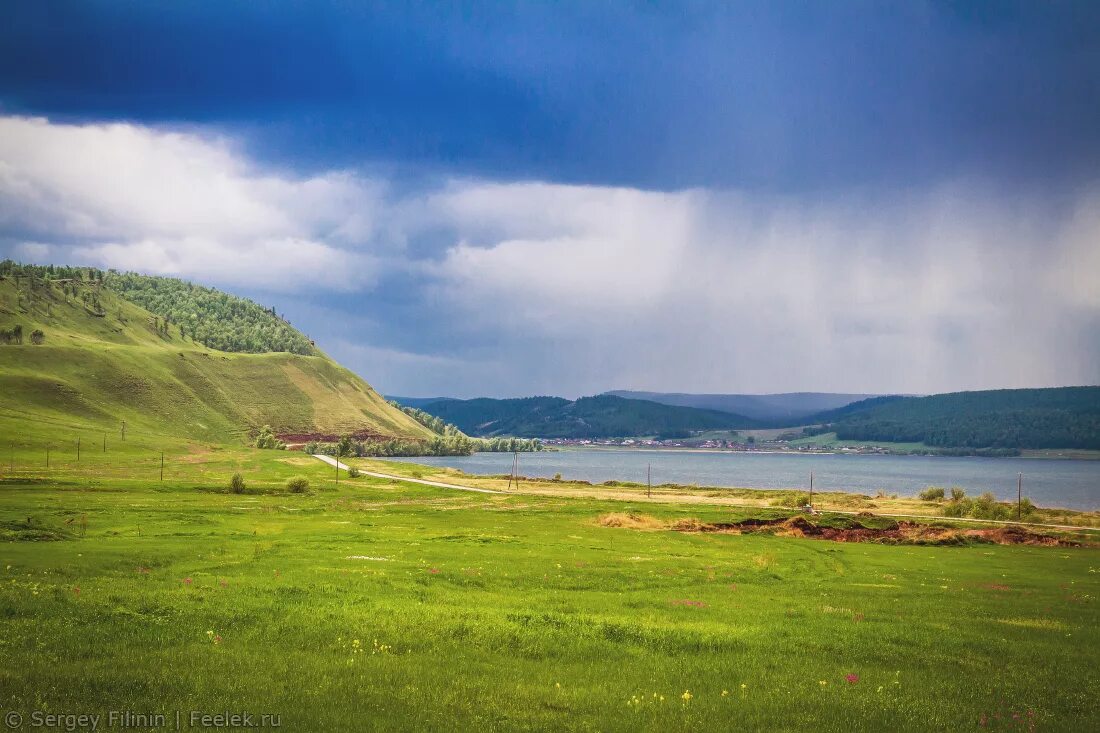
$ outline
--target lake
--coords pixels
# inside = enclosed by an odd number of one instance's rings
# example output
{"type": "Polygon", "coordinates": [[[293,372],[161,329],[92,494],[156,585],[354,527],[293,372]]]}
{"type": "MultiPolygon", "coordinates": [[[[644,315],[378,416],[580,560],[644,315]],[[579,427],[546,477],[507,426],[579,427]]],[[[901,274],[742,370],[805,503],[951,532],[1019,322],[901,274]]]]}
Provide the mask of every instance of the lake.
{"type": "MultiPolygon", "coordinates": [[[[1023,472],[1024,492],[1036,505],[1100,511],[1100,461],[1062,459],[951,457],[835,454],[798,454],[615,449],[571,449],[519,454],[521,476],[552,477],[559,472],[563,478],[601,482],[609,480],[645,482],[647,466],[651,464],[653,485],[669,482],[705,486],[771,489],[808,488],[810,471],[814,473],[814,490],[837,490],[874,495],[878,490],[910,497],[929,486],[962,487],[973,496],[989,490],[1002,500],[1016,500],[1017,475],[1023,472]]],[[[509,474],[512,461],[511,453],[479,453],[471,456],[392,459],[429,465],[454,467],[471,474],[509,474]]]]}

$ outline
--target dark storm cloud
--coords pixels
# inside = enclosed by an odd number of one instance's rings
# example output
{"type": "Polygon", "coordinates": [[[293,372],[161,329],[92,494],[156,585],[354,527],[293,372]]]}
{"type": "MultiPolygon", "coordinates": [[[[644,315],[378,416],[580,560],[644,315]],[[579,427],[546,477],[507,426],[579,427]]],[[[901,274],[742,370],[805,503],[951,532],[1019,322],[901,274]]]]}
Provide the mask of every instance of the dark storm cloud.
{"type": "Polygon", "coordinates": [[[853,2],[480,5],[230,2],[9,3],[0,30],[0,257],[126,268],[193,278],[274,304],[334,355],[392,394],[582,394],[603,390],[915,392],[1100,382],[1100,4],[1047,2],[869,3],[853,2]]]}
{"type": "Polygon", "coordinates": [[[836,185],[908,185],[976,172],[1055,184],[1091,176],[1100,164],[1100,5],[1093,3],[988,2],[942,3],[535,4],[464,6],[426,4],[228,3],[218,1],[171,4],[138,2],[20,3],[7,7],[0,37],[0,98],[10,111],[94,118],[217,124],[246,136],[260,158],[327,167],[370,162],[496,178],[521,178],[673,189],[692,185],[765,187],[788,191],[836,185]]]}

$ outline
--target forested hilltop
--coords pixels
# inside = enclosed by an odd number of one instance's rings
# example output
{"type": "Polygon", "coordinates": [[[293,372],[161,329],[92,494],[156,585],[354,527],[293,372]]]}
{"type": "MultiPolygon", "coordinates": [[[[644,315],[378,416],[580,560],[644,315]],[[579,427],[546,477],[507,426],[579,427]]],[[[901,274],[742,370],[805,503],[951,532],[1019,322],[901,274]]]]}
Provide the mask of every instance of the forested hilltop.
{"type": "Polygon", "coordinates": [[[818,417],[822,425],[806,430],[808,434],[834,432],[839,440],[917,443],[946,448],[1059,449],[1100,449],[1100,387],[1078,387],[977,391],[914,397],[873,398],[818,417]]]}
{"type": "Polygon", "coordinates": [[[467,434],[486,437],[505,436],[555,438],[596,438],[646,436],[670,436],[683,437],[693,431],[734,429],[758,427],[759,423],[743,416],[711,410],[665,405],[650,401],[629,399],[608,395],[600,395],[571,401],[558,397],[537,397],[510,399],[479,398],[468,400],[446,399],[422,405],[423,411],[455,425],[467,434]]]}
{"type": "Polygon", "coordinates": [[[242,353],[287,352],[304,355],[316,353],[311,342],[271,308],[266,308],[250,300],[178,279],[83,267],[26,265],[7,260],[0,263],[0,276],[24,279],[33,287],[34,281],[51,282],[64,288],[80,289],[86,305],[96,308],[99,301],[97,290],[105,287],[160,318],[156,326],[160,330],[220,351],[242,353]]]}

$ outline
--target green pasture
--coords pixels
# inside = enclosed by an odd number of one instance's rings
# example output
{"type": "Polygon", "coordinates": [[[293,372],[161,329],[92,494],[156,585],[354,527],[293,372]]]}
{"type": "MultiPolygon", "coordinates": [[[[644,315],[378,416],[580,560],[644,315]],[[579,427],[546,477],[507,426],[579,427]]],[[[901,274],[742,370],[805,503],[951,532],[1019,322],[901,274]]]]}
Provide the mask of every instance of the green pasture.
{"type": "Polygon", "coordinates": [[[160,482],[158,440],[128,435],[126,447],[64,460],[49,473],[31,468],[32,450],[18,451],[15,475],[0,461],[0,713],[143,711],[198,711],[278,714],[285,730],[713,730],[914,731],[971,729],[1080,731],[1100,728],[1097,667],[1100,554],[1095,549],[980,545],[948,547],[848,544],[762,535],[693,534],[606,528],[597,519],[608,512],[642,511],[657,517],[727,521],[754,510],[524,495],[469,494],[381,479],[342,477],[337,489],[332,468],[296,453],[173,443],[165,482],[160,482]],[[301,474],[313,484],[308,495],[284,492],[285,478],[301,474]],[[246,476],[246,494],[232,494],[223,488],[234,470],[246,476]]]}

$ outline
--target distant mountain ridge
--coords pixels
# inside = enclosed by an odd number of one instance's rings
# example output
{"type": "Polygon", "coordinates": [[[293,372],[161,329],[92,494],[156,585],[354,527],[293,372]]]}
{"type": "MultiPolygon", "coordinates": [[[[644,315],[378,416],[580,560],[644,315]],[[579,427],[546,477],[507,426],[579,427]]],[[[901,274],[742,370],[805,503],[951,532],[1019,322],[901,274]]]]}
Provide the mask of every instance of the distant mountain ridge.
{"type": "Polygon", "coordinates": [[[446,399],[419,403],[418,408],[455,425],[466,434],[482,437],[507,435],[519,437],[563,438],[597,438],[672,435],[682,436],[693,431],[739,429],[759,427],[760,423],[744,416],[718,411],[666,405],[644,400],[633,400],[610,395],[600,395],[571,401],[563,398],[547,396],[507,399],[478,398],[469,400],[446,399]]]}
{"type": "Polygon", "coordinates": [[[917,442],[936,447],[1026,449],[1079,449],[1100,450],[1100,386],[1078,386],[1071,387],[993,390],[950,393],[919,397],[872,398],[815,417],[820,426],[814,432],[835,432],[838,439],[899,442],[917,442]]]}
{"type": "Polygon", "coordinates": [[[790,425],[802,418],[837,409],[856,402],[880,396],[873,394],[858,394],[807,392],[764,394],[713,394],[669,393],[625,390],[614,390],[602,393],[630,399],[639,399],[670,405],[722,411],[736,414],[756,420],[790,425]]]}

